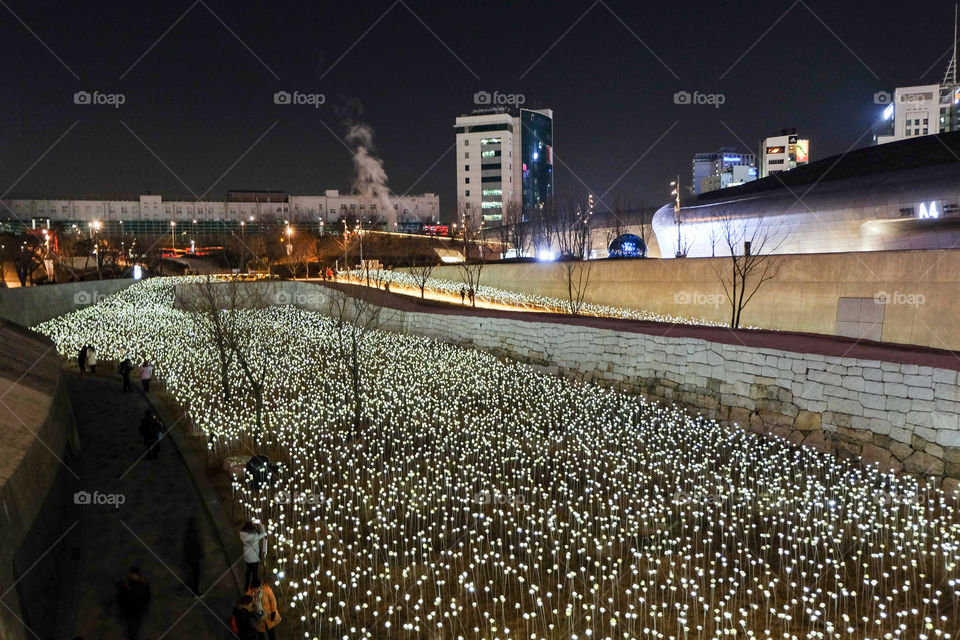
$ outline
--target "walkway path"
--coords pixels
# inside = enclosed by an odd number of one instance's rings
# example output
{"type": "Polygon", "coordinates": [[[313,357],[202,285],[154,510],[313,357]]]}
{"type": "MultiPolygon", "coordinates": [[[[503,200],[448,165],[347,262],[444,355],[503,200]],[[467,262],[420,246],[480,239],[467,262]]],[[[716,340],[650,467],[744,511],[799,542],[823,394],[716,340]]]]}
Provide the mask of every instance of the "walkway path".
{"type": "Polygon", "coordinates": [[[90,494],[122,496],[122,505],[91,504],[83,508],[83,538],[76,617],[76,635],[88,640],[124,637],[115,601],[115,586],[131,565],[138,565],[151,584],[154,599],[142,629],[141,638],[152,640],[163,638],[187,638],[193,640],[230,637],[227,623],[238,586],[229,572],[226,556],[185,463],[169,436],[161,440],[158,460],[144,459],[145,449],[137,430],[148,402],[140,392],[121,393],[118,375],[82,376],[65,372],[82,445],[81,487],[90,494]],[[206,592],[202,599],[195,599],[184,584],[187,574],[183,558],[183,539],[186,522],[189,516],[199,516],[206,554],[202,565],[200,588],[206,592]]]}

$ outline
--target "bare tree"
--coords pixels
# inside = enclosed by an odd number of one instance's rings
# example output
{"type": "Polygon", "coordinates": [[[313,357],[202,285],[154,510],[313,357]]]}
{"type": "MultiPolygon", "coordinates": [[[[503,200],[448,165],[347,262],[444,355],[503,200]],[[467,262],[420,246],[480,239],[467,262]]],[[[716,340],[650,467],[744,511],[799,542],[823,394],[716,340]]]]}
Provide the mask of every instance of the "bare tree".
{"type": "Polygon", "coordinates": [[[783,261],[775,254],[785,239],[780,232],[780,227],[773,228],[765,217],[753,218],[742,218],[729,214],[723,214],[719,220],[721,227],[721,243],[729,253],[729,261],[724,269],[719,262],[714,266],[731,308],[730,328],[738,328],[741,323],[743,310],[764,283],[778,276],[783,261]]]}
{"type": "Polygon", "coordinates": [[[315,245],[314,238],[308,234],[304,233],[300,234],[291,235],[287,241],[291,243],[292,249],[288,257],[292,277],[295,279],[302,268],[307,278],[309,277],[309,268],[310,258],[315,254],[315,245]]]}
{"type": "Polygon", "coordinates": [[[425,290],[428,282],[433,272],[437,265],[437,261],[424,256],[415,256],[412,261],[408,269],[415,283],[420,290],[421,298],[425,298],[425,290]]]}
{"type": "Polygon", "coordinates": [[[190,314],[199,329],[209,337],[216,353],[224,398],[229,400],[234,394],[230,376],[234,366],[238,368],[253,402],[257,427],[262,430],[265,426],[264,411],[265,386],[269,367],[268,358],[253,358],[252,354],[261,337],[255,334],[255,324],[245,321],[244,313],[269,306],[265,288],[268,284],[263,282],[245,283],[233,278],[224,279],[207,276],[203,282],[178,286],[176,296],[177,306],[190,314]]]}
{"type": "Polygon", "coordinates": [[[592,195],[587,204],[565,203],[557,208],[553,227],[554,237],[560,253],[560,268],[567,299],[567,310],[573,315],[577,315],[581,312],[590,281],[593,263],[588,259],[591,245],[591,224],[593,213],[592,195]]]}
{"type": "Polygon", "coordinates": [[[357,438],[361,436],[364,428],[362,383],[363,373],[362,353],[364,348],[372,344],[367,342],[368,333],[380,327],[384,309],[373,300],[375,289],[368,287],[352,286],[348,289],[339,287],[331,289],[331,315],[336,323],[338,335],[337,345],[338,355],[346,368],[349,376],[353,408],[352,437],[357,438]]]}
{"type": "Polygon", "coordinates": [[[461,231],[463,239],[463,249],[464,261],[457,265],[463,282],[472,292],[471,303],[475,308],[475,297],[479,288],[482,271],[485,263],[484,248],[480,241],[481,237],[482,220],[479,214],[464,207],[461,217],[461,231]],[[477,258],[471,258],[471,250],[475,246],[477,258]]]}
{"type": "Polygon", "coordinates": [[[511,201],[506,204],[503,210],[503,226],[500,228],[504,230],[506,237],[501,239],[502,245],[512,245],[515,251],[516,257],[523,257],[526,252],[526,248],[529,241],[529,226],[523,217],[522,207],[518,202],[511,201]]]}

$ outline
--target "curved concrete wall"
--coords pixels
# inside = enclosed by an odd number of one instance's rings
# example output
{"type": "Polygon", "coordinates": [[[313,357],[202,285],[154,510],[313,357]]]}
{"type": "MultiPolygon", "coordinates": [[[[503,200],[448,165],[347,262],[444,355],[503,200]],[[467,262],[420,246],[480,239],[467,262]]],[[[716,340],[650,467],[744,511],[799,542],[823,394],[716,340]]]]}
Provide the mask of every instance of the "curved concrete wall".
{"type": "Polygon", "coordinates": [[[0,318],[28,327],[33,326],[57,316],[68,313],[80,307],[90,305],[131,285],[134,281],[130,279],[88,281],[17,288],[0,288],[0,318]]]}
{"type": "MultiPolygon", "coordinates": [[[[960,324],[956,320],[960,304],[960,250],[783,255],[779,277],[764,284],[743,312],[743,324],[768,329],[836,335],[840,298],[872,299],[885,293],[890,301],[882,306],[881,340],[960,351],[960,324]]],[[[730,309],[717,273],[729,268],[729,258],[607,260],[594,262],[585,300],[589,302],[729,323],[730,309]]],[[[552,263],[528,263],[524,264],[490,264],[482,270],[481,284],[520,292],[565,298],[562,268],[552,263]]],[[[456,266],[442,266],[433,271],[434,277],[459,281],[461,277],[456,266]]]]}
{"type": "Polygon", "coordinates": [[[66,391],[61,382],[59,357],[51,342],[37,333],[0,321],[0,522],[0,592],[7,594],[0,610],[0,637],[14,639],[52,636],[56,629],[59,599],[70,595],[58,593],[70,583],[66,560],[76,540],[68,534],[80,534],[71,516],[72,472],[68,467],[79,450],[79,443],[66,391]]]}

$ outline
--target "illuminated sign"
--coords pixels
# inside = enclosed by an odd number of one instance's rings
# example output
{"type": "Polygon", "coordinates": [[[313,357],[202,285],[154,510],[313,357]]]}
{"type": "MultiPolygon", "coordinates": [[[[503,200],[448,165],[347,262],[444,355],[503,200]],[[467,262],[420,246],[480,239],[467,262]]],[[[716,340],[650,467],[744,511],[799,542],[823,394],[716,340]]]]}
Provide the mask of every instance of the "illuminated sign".
{"type": "Polygon", "coordinates": [[[804,140],[802,139],[797,141],[795,149],[796,156],[795,160],[799,163],[805,163],[809,162],[809,140],[804,140]]]}
{"type": "Polygon", "coordinates": [[[918,218],[923,219],[930,219],[939,218],[940,214],[938,210],[936,201],[931,201],[929,204],[929,209],[926,203],[921,203],[919,206],[918,218]]]}
{"type": "Polygon", "coordinates": [[[785,152],[785,148],[782,146],[776,146],[772,147],[766,147],[766,154],[782,154],[785,152]]]}

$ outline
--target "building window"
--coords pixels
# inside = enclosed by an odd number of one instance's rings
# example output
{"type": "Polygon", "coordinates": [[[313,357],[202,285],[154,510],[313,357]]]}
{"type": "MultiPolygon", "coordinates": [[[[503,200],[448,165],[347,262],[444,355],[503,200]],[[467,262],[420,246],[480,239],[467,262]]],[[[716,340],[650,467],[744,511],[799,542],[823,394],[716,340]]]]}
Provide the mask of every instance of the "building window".
{"type": "Polygon", "coordinates": [[[465,152],[464,157],[465,159],[469,159],[469,152],[465,152]]]}
{"type": "Polygon", "coordinates": [[[486,145],[501,144],[502,139],[498,137],[494,138],[485,138],[481,139],[481,145],[486,145]]]}
{"type": "Polygon", "coordinates": [[[469,197],[470,195],[470,190],[465,190],[465,197],[469,197]]]}
{"type": "Polygon", "coordinates": [[[470,183],[470,179],[471,178],[467,177],[465,179],[465,184],[469,184],[470,183]]]}
{"type": "Polygon", "coordinates": [[[464,169],[465,171],[469,171],[470,170],[470,166],[468,165],[464,165],[464,169]]]}
{"type": "Polygon", "coordinates": [[[464,146],[469,146],[469,139],[465,139],[464,142],[464,146]]]}

